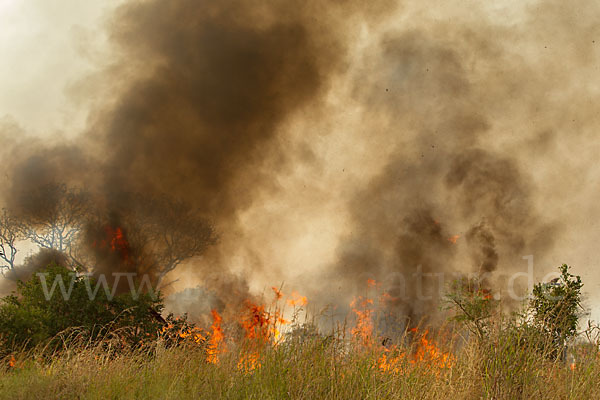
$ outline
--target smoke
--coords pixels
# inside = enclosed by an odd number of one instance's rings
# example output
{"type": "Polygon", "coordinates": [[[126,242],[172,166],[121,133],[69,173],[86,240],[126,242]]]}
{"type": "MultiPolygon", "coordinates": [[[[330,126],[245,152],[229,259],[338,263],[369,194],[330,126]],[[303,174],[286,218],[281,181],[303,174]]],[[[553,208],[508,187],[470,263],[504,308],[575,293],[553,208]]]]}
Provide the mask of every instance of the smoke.
{"type": "MultiPolygon", "coordinates": [[[[485,5],[478,2],[435,2],[426,6],[385,1],[263,1],[258,4],[244,1],[130,0],[115,10],[107,24],[112,46],[111,66],[91,78],[101,97],[94,103],[86,130],[73,142],[22,140],[6,146],[18,150],[2,154],[8,168],[4,203],[27,216],[46,206],[24,200],[41,186],[58,183],[87,188],[98,215],[85,237],[100,239],[107,229],[122,225],[129,236],[140,230],[135,221],[136,198],[167,197],[193,205],[206,220],[213,222],[220,241],[170,274],[174,288],[203,287],[180,296],[190,305],[194,294],[212,293],[202,304],[237,304],[263,288],[284,281],[309,294],[309,300],[345,306],[370,278],[384,281],[391,294],[397,311],[414,320],[435,312],[440,291],[440,274],[450,277],[472,272],[485,275],[485,284],[492,286],[508,274],[524,267],[521,257],[532,253],[544,272],[561,262],[589,262],[592,242],[577,245],[578,255],[567,247],[585,226],[586,217],[599,215],[587,183],[600,176],[593,164],[598,117],[593,109],[600,87],[596,74],[600,37],[596,21],[600,8],[592,0],[580,0],[568,5],[550,0],[485,5]]],[[[101,271],[132,266],[121,262],[102,262],[101,271]]],[[[143,271],[154,268],[157,260],[144,261],[143,271]]],[[[127,250],[148,258],[147,248],[127,250]]]]}
{"type": "MultiPolygon", "coordinates": [[[[377,46],[378,61],[367,67],[377,79],[364,92],[363,85],[355,90],[381,111],[373,119],[377,125],[384,121],[377,133],[397,137],[383,169],[366,187],[358,189],[350,204],[353,231],[338,249],[339,259],[327,273],[331,280],[338,276],[357,290],[369,278],[385,282],[397,299],[395,306],[414,323],[424,317],[436,314],[440,297],[451,280],[470,272],[481,278],[486,286],[493,283],[489,280],[500,267],[499,275],[514,272],[520,257],[530,254],[543,257],[554,244],[554,233],[561,223],[534,206],[532,179],[516,152],[511,154],[499,149],[492,116],[487,113],[490,103],[506,101],[501,96],[487,97],[498,90],[481,75],[479,64],[501,63],[507,56],[501,44],[480,36],[490,32],[469,32],[469,37],[462,35],[461,29],[446,27],[450,32],[457,30],[457,37],[423,29],[384,35],[377,46]]],[[[507,59],[508,68],[515,67],[507,59]]]]}
{"type": "Polygon", "coordinates": [[[50,249],[42,249],[37,253],[26,257],[23,263],[19,265],[16,265],[14,271],[9,271],[4,274],[4,279],[0,279],[0,294],[7,295],[16,290],[18,281],[27,281],[34,274],[50,265],[67,265],[67,257],[62,253],[56,250],[50,249]]]}
{"type": "MultiPolygon", "coordinates": [[[[12,160],[11,182],[6,196],[8,206],[21,209],[21,215],[40,214],[51,198],[41,204],[25,200],[41,186],[63,183],[84,185],[93,194],[100,216],[87,231],[86,237],[96,253],[104,231],[117,228],[137,206],[130,201],[132,192],[151,199],[165,195],[193,204],[226,235],[236,235],[238,213],[252,205],[258,193],[269,189],[273,169],[286,168],[285,143],[281,143],[278,133],[287,119],[307,105],[322,102],[332,75],[343,69],[346,57],[345,30],[354,14],[368,18],[379,12],[376,4],[364,8],[359,2],[347,1],[325,5],[303,1],[283,4],[277,1],[262,2],[260,6],[241,1],[205,2],[178,0],[166,4],[160,1],[131,1],[118,8],[110,20],[111,37],[117,61],[100,77],[115,89],[91,115],[88,132],[73,145],[40,146],[36,143],[20,144],[27,149],[12,160]]],[[[216,273],[225,287],[237,279],[227,278],[228,270],[222,248],[216,248],[199,267],[209,276],[216,273]]],[[[95,268],[106,274],[108,265],[117,270],[130,266],[128,262],[107,262],[103,258],[95,268]]],[[[142,253],[141,249],[128,249],[128,253],[142,253]]],[[[131,232],[135,227],[128,226],[123,231],[131,232]]]]}

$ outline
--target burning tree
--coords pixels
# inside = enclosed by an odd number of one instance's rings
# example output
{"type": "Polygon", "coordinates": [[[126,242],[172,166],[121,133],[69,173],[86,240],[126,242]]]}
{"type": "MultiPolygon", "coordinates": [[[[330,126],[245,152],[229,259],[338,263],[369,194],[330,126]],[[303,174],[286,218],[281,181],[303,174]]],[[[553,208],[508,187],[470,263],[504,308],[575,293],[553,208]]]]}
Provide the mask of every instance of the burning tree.
{"type": "Polygon", "coordinates": [[[138,195],[135,200],[133,210],[127,217],[130,227],[135,229],[128,229],[128,239],[133,246],[139,246],[147,251],[143,253],[151,255],[154,270],[160,283],[166,274],[173,270],[184,261],[203,254],[209,246],[216,243],[217,237],[213,225],[203,216],[199,210],[182,201],[163,196],[149,198],[138,195]]]}

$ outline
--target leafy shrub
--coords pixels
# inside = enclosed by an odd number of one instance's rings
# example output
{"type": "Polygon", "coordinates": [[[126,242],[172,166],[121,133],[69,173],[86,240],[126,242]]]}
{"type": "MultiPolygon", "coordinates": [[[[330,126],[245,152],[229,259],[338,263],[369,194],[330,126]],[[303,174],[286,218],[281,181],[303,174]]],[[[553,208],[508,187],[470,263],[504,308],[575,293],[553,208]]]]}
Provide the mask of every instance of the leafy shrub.
{"type": "Polygon", "coordinates": [[[469,343],[474,354],[475,366],[481,381],[481,396],[487,398],[527,398],[537,394],[529,390],[539,386],[539,380],[548,378],[543,374],[551,374],[564,367],[560,360],[564,358],[567,342],[576,336],[581,298],[580,290],[583,285],[579,276],[570,275],[568,265],[563,265],[559,268],[562,276],[548,283],[535,284],[530,301],[517,311],[507,315],[500,312],[500,308],[489,292],[481,288],[477,281],[461,280],[454,282],[450,291],[446,296],[446,302],[455,313],[452,319],[458,322],[472,333],[477,340],[469,343]]]}
{"type": "Polygon", "coordinates": [[[69,329],[77,328],[88,339],[92,341],[100,339],[108,331],[117,331],[121,329],[123,333],[121,337],[128,345],[137,346],[150,337],[154,339],[163,323],[159,314],[163,307],[159,294],[145,293],[134,294],[129,292],[113,296],[101,288],[92,295],[97,284],[95,279],[85,276],[76,276],[73,271],[53,263],[40,272],[44,274],[45,279],[41,279],[39,275],[35,273],[28,281],[18,281],[16,293],[0,299],[0,336],[5,351],[11,347],[30,348],[42,343],[56,339],[59,334],[69,329]]]}
{"type": "Polygon", "coordinates": [[[564,264],[559,268],[561,276],[548,283],[539,283],[534,286],[532,298],[529,305],[533,319],[532,323],[535,327],[552,341],[554,349],[551,355],[555,357],[560,354],[569,339],[573,338],[576,334],[581,307],[581,289],[583,285],[580,277],[570,274],[568,265],[564,264]]]}

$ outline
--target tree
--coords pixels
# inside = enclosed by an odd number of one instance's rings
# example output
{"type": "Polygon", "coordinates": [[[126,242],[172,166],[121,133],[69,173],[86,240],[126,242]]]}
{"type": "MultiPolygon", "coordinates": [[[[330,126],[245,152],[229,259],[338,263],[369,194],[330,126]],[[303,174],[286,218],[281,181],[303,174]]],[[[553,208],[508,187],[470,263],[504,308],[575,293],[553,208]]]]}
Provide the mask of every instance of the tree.
{"type": "Polygon", "coordinates": [[[560,354],[565,347],[568,340],[574,337],[577,333],[577,327],[581,309],[581,289],[583,285],[579,276],[574,276],[568,272],[570,268],[567,264],[563,264],[559,269],[561,273],[560,277],[554,279],[548,283],[539,283],[534,286],[532,299],[530,301],[529,306],[533,321],[533,325],[551,340],[555,348],[554,355],[560,354]]]}
{"type": "Polygon", "coordinates": [[[89,212],[90,207],[89,194],[81,189],[69,188],[63,184],[50,184],[22,196],[23,204],[21,205],[23,217],[22,228],[24,236],[42,248],[53,249],[72,256],[73,251],[89,212]]]}
{"type": "Polygon", "coordinates": [[[130,221],[129,225],[136,228],[129,230],[129,240],[135,245],[143,247],[152,257],[155,271],[158,271],[159,283],[166,274],[173,270],[184,261],[203,254],[209,246],[216,243],[217,237],[213,226],[207,219],[202,216],[201,212],[185,202],[164,196],[149,198],[138,194],[134,203],[134,209],[128,217],[130,221]]]}
{"type": "Polygon", "coordinates": [[[2,209],[0,216],[0,260],[3,262],[0,264],[1,272],[5,277],[5,271],[8,270],[17,279],[17,273],[15,269],[15,261],[18,250],[17,247],[17,242],[23,238],[22,230],[20,229],[20,225],[13,215],[7,209],[2,209]]]}

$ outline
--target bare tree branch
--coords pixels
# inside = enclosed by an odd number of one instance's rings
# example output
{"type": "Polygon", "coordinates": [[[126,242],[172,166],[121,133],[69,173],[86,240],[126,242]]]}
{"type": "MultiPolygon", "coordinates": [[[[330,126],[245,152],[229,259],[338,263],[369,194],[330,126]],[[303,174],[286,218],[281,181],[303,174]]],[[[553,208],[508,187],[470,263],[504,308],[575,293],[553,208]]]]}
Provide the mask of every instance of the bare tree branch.
{"type": "Polygon", "coordinates": [[[68,188],[64,185],[51,184],[43,187],[23,197],[26,204],[22,207],[26,210],[22,223],[24,237],[42,248],[56,250],[68,254],[72,254],[73,249],[79,237],[90,208],[89,194],[81,189],[68,188]]]}
{"type": "Polygon", "coordinates": [[[13,215],[7,209],[2,209],[0,216],[0,259],[2,263],[0,266],[2,275],[5,275],[5,269],[16,275],[15,265],[15,261],[18,250],[16,246],[18,241],[23,239],[22,231],[20,225],[13,215]]]}
{"type": "Polygon", "coordinates": [[[199,210],[184,202],[171,199],[165,196],[149,199],[138,195],[135,202],[136,209],[132,216],[139,231],[139,238],[145,241],[144,245],[152,255],[156,264],[156,268],[160,281],[169,272],[173,270],[184,261],[203,254],[209,246],[214,244],[217,240],[214,228],[210,222],[202,216],[199,210]]]}

